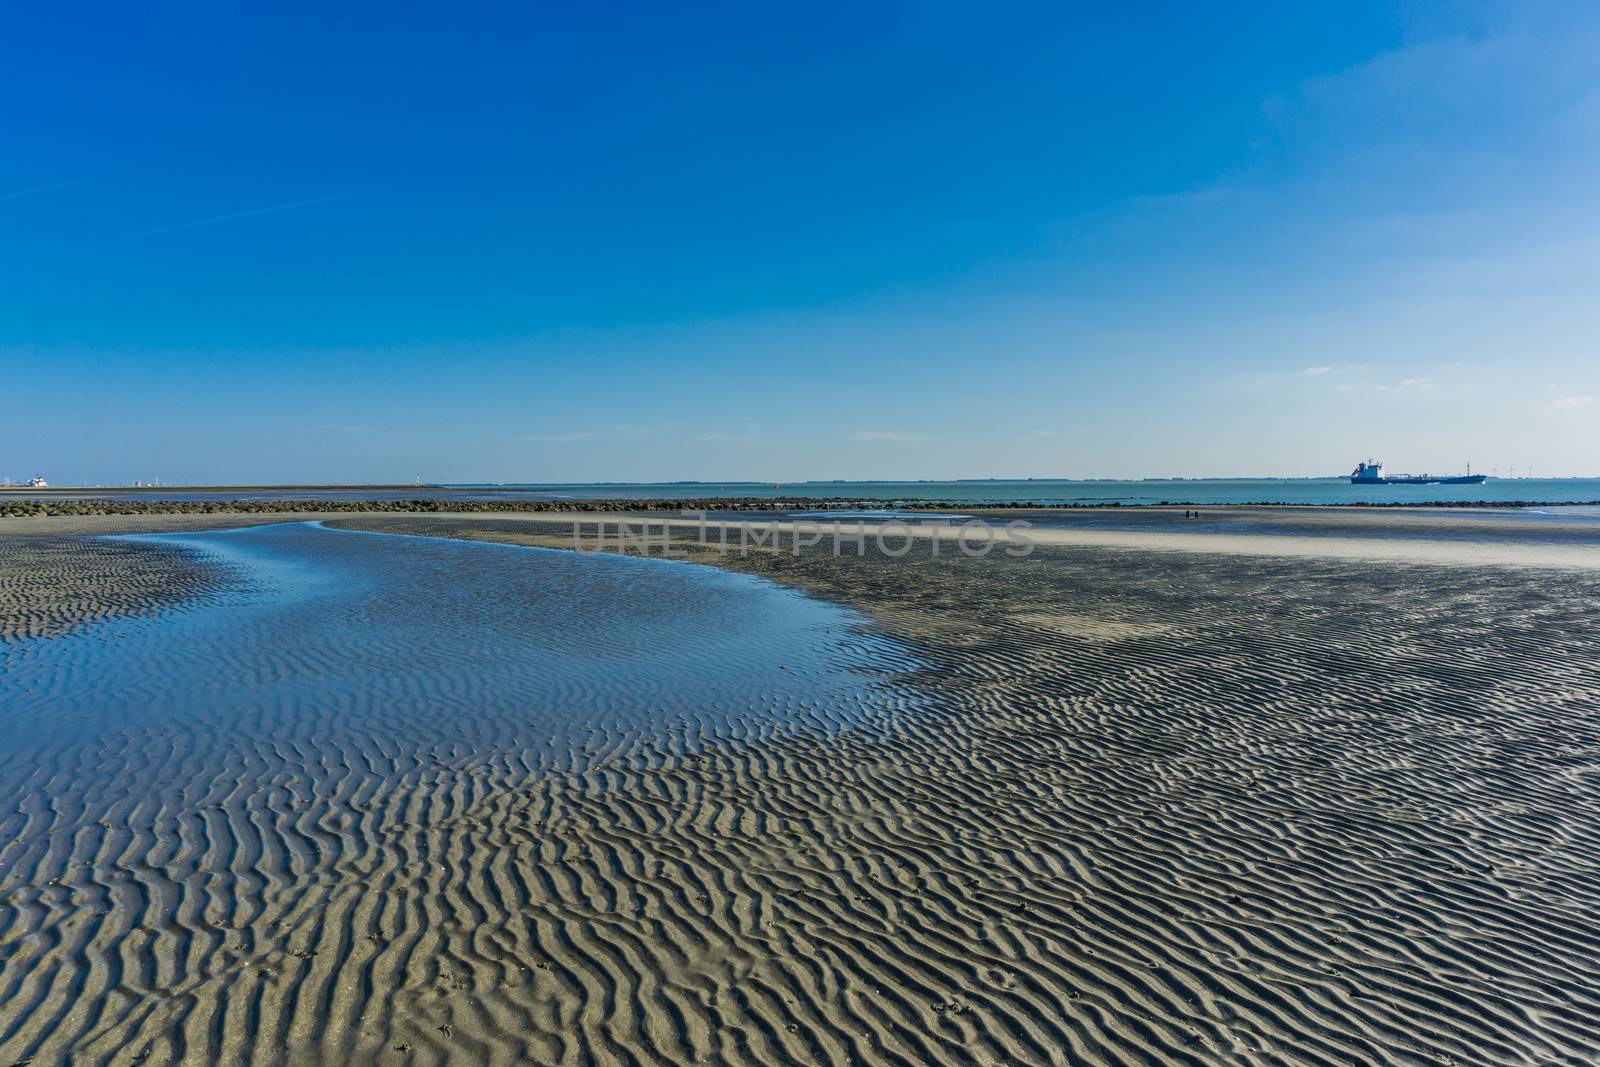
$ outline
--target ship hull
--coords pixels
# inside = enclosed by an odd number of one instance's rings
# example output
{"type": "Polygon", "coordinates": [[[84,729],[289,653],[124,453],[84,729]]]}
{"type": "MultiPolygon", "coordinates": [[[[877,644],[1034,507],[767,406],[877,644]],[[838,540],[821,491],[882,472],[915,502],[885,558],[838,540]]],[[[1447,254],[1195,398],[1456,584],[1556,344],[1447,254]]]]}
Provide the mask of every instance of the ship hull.
{"type": "Polygon", "coordinates": [[[1387,484],[1410,485],[1442,484],[1449,485],[1483,484],[1488,477],[1484,475],[1461,475],[1444,477],[1408,476],[1377,478],[1351,478],[1351,483],[1359,485],[1383,485],[1387,484]]]}

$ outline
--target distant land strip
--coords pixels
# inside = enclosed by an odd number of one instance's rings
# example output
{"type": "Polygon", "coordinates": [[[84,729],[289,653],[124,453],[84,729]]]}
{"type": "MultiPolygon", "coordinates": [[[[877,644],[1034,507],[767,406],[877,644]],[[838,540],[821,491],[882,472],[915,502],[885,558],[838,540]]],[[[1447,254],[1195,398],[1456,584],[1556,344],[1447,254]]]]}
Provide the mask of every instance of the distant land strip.
{"type": "Polygon", "coordinates": [[[739,498],[538,500],[484,500],[419,498],[392,500],[260,499],[223,500],[116,500],[95,498],[64,500],[0,500],[0,517],[217,514],[369,513],[621,513],[633,512],[732,511],[769,512],[847,509],[938,509],[942,511],[1047,511],[1168,507],[1190,507],[1214,510],[1253,507],[1332,508],[1503,508],[1600,506],[1600,500],[1546,501],[1470,501],[1307,503],[1272,501],[1217,503],[1176,500],[1134,505],[1112,502],[1045,503],[1034,501],[992,502],[950,500],[808,499],[739,498]]]}

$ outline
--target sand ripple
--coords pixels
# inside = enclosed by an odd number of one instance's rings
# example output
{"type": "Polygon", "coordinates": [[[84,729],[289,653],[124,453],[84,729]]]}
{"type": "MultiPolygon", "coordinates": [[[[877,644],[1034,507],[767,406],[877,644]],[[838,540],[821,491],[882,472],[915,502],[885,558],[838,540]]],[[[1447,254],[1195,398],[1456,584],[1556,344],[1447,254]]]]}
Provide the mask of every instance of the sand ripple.
{"type": "Polygon", "coordinates": [[[51,536],[0,536],[0,642],[60,634],[97,621],[133,615],[142,615],[204,597],[223,580],[215,567],[200,566],[192,555],[171,547],[135,546],[113,540],[51,536]]]}
{"type": "Polygon", "coordinates": [[[874,718],[732,741],[675,721],[646,739],[599,735],[572,762],[540,770],[523,751],[352,749],[292,735],[229,748],[220,773],[192,782],[195,739],[174,734],[43,755],[30,797],[55,796],[135,750],[143,755],[99,808],[33,800],[0,815],[0,841],[28,843],[0,856],[0,1059],[151,1062],[856,1063],[1591,1063],[1600,1052],[1600,676],[1591,575],[1048,549],[1014,562],[754,560],[745,565],[871,609],[883,627],[920,647],[925,661],[874,718]],[[178,783],[184,804],[151,798],[151,781],[178,783]]]}

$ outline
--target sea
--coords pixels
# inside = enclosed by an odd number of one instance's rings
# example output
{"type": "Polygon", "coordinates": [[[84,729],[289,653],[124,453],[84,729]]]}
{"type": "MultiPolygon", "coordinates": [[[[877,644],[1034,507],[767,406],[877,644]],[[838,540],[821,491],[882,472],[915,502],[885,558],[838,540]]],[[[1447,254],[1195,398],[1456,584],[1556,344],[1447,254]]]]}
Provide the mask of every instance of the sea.
{"type": "Polygon", "coordinates": [[[1239,478],[1223,479],[867,481],[608,483],[491,485],[475,484],[447,487],[455,490],[523,494],[550,499],[647,499],[700,498],[841,499],[903,503],[930,501],[959,503],[968,506],[1020,504],[1051,506],[1195,504],[1202,505],[1265,503],[1279,504],[1476,503],[1521,502],[1600,504],[1600,478],[1535,479],[1527,478],[1490,479],[1480,485],[1352,485],[1347,478],[1283,479],[1239,478]]]}
{"type": "Polygon", "coordinates": [[[1600,478],[1492,478],[1479,485],[1352,485],[1347,478],[1273,479],[1269,478],[1175,479],[1128,480],[1031,479],[880,481],[829,480],[786,482],[692,481],[658,483],[469,483],[404,486],[144,487],[77,487],[41,490],[5,489],[3,500],[53,500],[94,498],[124,500],[394,500],[428,498],[518,500],[699,499],[734,498],[873,501],[887,505],[944,502],[970,507],[1013,504],[1049,506],[1284,504],[1289,505],[1475,503],[1585,504],[1600,506],[1600,478]]]}

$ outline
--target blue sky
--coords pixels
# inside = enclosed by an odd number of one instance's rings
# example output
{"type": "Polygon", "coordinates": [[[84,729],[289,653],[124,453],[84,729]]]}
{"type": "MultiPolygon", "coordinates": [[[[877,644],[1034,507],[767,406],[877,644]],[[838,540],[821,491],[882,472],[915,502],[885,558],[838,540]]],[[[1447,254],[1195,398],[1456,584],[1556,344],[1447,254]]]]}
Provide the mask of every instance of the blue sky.
{"type": "Polygon", "coordinates": [[[1017,4],[921,3],[842,4],[371,6],[36,5],[10,13],[0,60],[0,475],[58,481],[530,481],[1341,473],[1369,453],[1409,469],[1530,465],[1547,474],[1600,474],[1600,55],[1600,8],[1584,4],[1017,4]]]}

